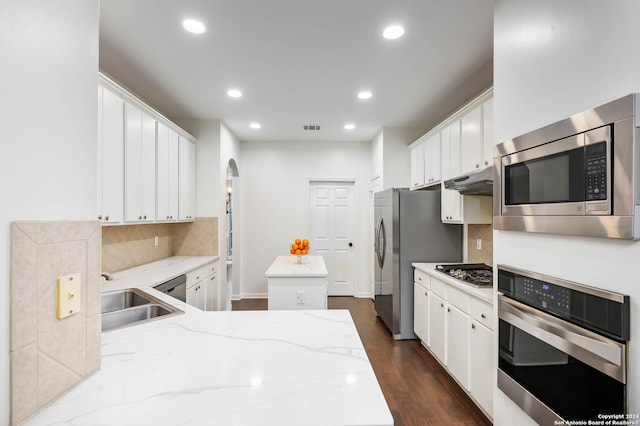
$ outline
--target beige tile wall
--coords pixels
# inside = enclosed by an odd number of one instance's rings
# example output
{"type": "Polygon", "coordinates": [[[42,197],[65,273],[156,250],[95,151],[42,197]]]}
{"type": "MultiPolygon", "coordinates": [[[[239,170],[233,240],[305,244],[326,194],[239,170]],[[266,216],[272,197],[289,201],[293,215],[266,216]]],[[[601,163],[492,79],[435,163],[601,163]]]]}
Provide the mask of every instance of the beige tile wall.
{"type": "Polygon", "coordinates": [[[468,225],[468,238],[467,242],[468,254],[468,263],[484,263],[491,266],[493,262],[493,229],[491,224],[488,225],[468,225]],[[478,238],[482,239],[482,250],[477,250],[477,240],[478,238]]]}
{"type": "Polygon", "coordinates": [[[16,425],[100,368],[101,323],[100,312],[101,229],[99,221],[63,221],[59,222],[31,221],[21,221],[11,223],[10,295],[11,299],[10,349],[11,403],[11,422],[16,425]],[[62,320],[56,319],[56,283],[58,277],[80,272],[82,283],[81,290],[82,304],[79,312],[62,320]]]}
{"type": "Polygon", "coordinates": [[[108,226],[102,227],[102,267],[105,272],[115,272],[158,260],[171,256],[210,256],[217,255],[218,247],[217,230],[218,222],[216,217],[201,217],[190,223],[108,226]],[[155,246],[155,239],[158,235],[158,246],[155,246]]]}

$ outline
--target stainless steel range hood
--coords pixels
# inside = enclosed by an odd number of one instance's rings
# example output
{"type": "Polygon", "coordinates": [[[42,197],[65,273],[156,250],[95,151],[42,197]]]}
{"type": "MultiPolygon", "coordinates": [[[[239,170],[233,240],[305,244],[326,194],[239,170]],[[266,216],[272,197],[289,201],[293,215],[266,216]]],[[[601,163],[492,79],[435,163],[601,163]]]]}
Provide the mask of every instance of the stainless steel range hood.
{"type": "Polygon", "coordinates": [[[446,189],[451,189],[456,190],[465,195],[493,195],[493,167],[489,167],[482,170],[474,172],[444,181],[444,185],[446,189]]]}

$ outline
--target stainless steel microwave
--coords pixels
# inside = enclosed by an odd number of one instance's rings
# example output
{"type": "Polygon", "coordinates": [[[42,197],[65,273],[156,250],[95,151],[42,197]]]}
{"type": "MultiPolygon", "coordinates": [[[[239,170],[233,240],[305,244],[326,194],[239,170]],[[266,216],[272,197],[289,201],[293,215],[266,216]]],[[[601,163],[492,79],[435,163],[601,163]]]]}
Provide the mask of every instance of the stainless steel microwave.
{"type": "Polygon", "coordinates": [[[639,188],[640,154],[638,144],[640,120],[640,94],[632,94],[601,106],[591,109],[497,145],[494,152],[494,229],[639,240],[640,236],[639,188]]]}

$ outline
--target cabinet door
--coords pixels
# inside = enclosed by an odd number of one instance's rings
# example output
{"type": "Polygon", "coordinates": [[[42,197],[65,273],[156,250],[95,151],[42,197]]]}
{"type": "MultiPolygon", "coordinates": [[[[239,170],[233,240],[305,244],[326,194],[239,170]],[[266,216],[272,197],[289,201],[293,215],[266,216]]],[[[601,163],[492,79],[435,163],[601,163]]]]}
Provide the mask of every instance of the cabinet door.
{"type": "Polygon", "coordinates": [[[428,304],[429,302],[427,289],[416,283],[414,283],[414,331],[421,341],[428,345],[428,304]]]}
{"type": "Polygon", "coordinates": [[[178,135],[169,129],[162,123],[157,123],[157,139],[156,143],[157,155],[157,182],[156,187],[157,205],[156,218],[160,221],[173,221],[177,220],[178,187],[178,135]]]}
{"type": "Polygon", "coordinates": [[[429,319],[428,323],[429,341],[429,346],[432,352],[440,361],[444,365],[446,365],[446,349],[445,344],[446,318],[446,302],[441,298],[432,292],[430,292],[428,301],[429,307],[428,311],[429,319]]]}
{"type": "Polygon", "coordinates": [[[424,185],[425,181],[424,156],[424,143],[419,143],[421,144],[416,145],[410,149],[411,163],[411,188],[415,188],[424,185]]]}
{"type": "Polygon", "coordinates": [[[441,179],[441,146],[440,133],[433,134],[425,141],[423,155],[424,153],[424,184],[430,185],[439,182],[441,179]]]}
{"type": "Polygon", "coordinates": [[[482,168],[483,148],[483,131],[482,126],[483,122],[482,115],[482,104],[471,111],[461,119],[461,174],[468,173],[482,168]]]}
{"type": "Polygon", "coordinates": [[[470,391],[472,396],[489,415],[493,418],[493,332],[486,327],[475,321],[471,323],[470,352],[472,355],[470,359],[470,391]]]}
{"type": "Polygon", "coordinates": [[[185,138],[180,136],[179,139],[179,189],[178,194],[179,198],[178,211],[180,220],[193,220],[195,212],[195,145],[185,138]]]}
{"type": "Polygon", "coordinates": [[[101,147],[101,176],[99,176],[100,186],[99,190],[102,201],[102,207],[98,217],[105,223],[117,223],[122,222],[124,213],[124,101],[107,89],[103,89],[102,102],[102,131],[99,140],[101,147]]]}
{"type": "Polygon", "coordinates": [[[443,184],[441,195],[441,221],[447,223],[462,223],[462,202],[463,202],[461,194],[457,191],[449,189],[445,189],[443,184]]]}
{"type": "Polygon", "coordinates": [[[218,306],[218,295],[217,272],[204,279],[206,288],[205,295],[206,295],[205,306],[207,311],[215,311],[220,309],[218,306]]]}
{"type": "Polygon", "coordinates": [[[141,139],[142,147],[141,180],[142,189],[141,200],[141,212],[144,221],[155,221],[156,217],[156,121],[143,111],[142,116],[142,135],[141,139]]]}
{"type": "Polygon", "coordinates": [[[125,165],[125,222],[146,222],[155,220],[155,198],[156,190],[155,186],[156,160],[155,120],[133,105],[126,104],[125,165]]]}
{"type": "Polygon", "coordinates": [[[465,389],[469,389],[469,345],[470,317],[450,304],[447,308],[447,349],[446,351],[447,361],[446,365],[451,373],[465,389]]]}
{"type": "Polygon", "coordinates": [[[206,288],[205,284],[203,280],[188,288],[186,292],[186,303],[201,310],[205,310],[205,304],[206,288]]]}
{"type": "Polygon", "coordinates": [[[483,166],[486,167],[493,164],[494,135],[494,130],[493,122],[494,118],[493,105],[493,98],[483,104],[483,166]]]}

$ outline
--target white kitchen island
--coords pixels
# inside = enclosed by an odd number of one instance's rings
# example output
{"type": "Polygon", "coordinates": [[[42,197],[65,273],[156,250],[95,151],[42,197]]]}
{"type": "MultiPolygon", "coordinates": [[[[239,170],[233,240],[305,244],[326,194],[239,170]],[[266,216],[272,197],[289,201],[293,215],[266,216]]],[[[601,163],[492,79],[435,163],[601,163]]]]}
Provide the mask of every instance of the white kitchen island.
{"type": "Polygon", "coordinates": [[[268,280],[268,310],[277,310],[327,309],[327,280],[328,272],[322,256],[302,256],[298,263],[298,256],[293,255],[277,256],[265,273],[268,280]]]}
{"type": "Polygon", "coordinates": [[[185,304],[152,288],[168,275],[177,275],[205,264],[210,258],[182,258],[154,262],[153,267],[136,268],[129,277],[125,271],[114,274],[117,279],[104,285],[103,291],[136,287],[182,310],[184,314],[102,334],[102,364],[100,370],[26,421],[25,425],[199,425],[285,425],[393,425],[393,419],[349,312],[345,310],[303,311],[226,311],[206,312],[185,304]]]}

